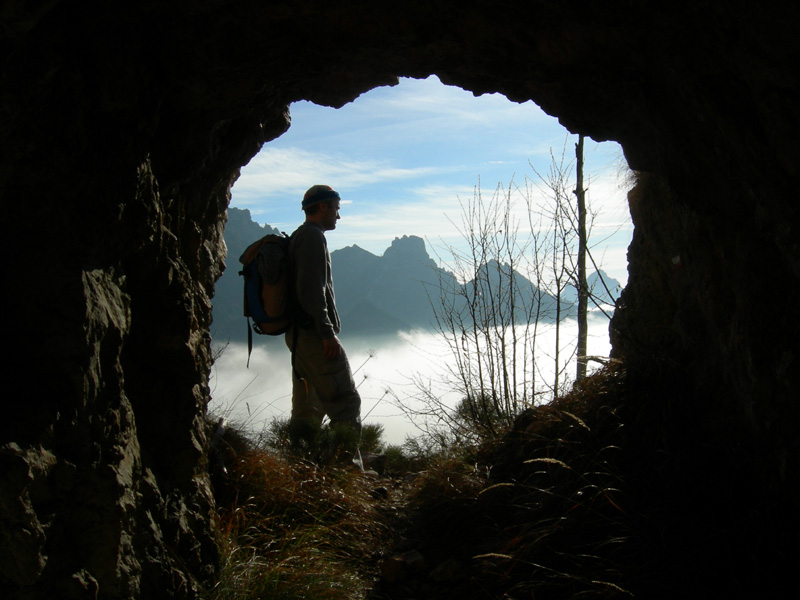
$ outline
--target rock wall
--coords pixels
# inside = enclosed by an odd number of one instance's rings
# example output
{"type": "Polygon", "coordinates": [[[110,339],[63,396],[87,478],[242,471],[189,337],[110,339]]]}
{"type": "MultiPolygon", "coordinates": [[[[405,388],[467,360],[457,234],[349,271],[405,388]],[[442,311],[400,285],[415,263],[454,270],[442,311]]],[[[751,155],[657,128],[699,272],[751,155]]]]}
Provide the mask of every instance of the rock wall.
{"type": "Polygon", "coordinates": [[[672,2],[668,8],[637,2],[439,0],[434,2],[199,0],[191,2],[48,1],[3,3],[0,39],[0,195],[4,208],[9,340],[5,413],[0,426],[0,585],[16,598],[78,598],[193,597],[214,578],[213,508],[205,472],[204,411],[208,398],[210,298],[225,257],[221,237],[229,188],[242,165],[290,124],[286,106],[298,98],[338,107],[377,85],[391,85],[398,76],[437,76],[478,94],[499,91],[517,102],[532,99],[574,131],[621,142],[631,166],[643,174],[631,202],[636,232],[630,251],[630,281],[613,325],[615,352],[629,364],[645,458],[679,446],[727,448],[734,439],[763,459],[763,470],[747,473],[747,482],[769,490],[769,500],[797,491],[798,312],[791,305],[800,275],[796,189],[798,156],[797,7],[789,2],[672,2]]]}

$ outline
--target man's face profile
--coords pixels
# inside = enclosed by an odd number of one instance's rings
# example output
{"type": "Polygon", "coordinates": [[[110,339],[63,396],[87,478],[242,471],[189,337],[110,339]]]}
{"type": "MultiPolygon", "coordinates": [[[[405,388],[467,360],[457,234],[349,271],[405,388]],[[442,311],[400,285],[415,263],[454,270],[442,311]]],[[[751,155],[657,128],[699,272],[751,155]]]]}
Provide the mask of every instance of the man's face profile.
{"type": "Polygon", "coordinates": [[[331,230],[335,229],[337,220],[340,218],[339,213],[340,203],[337,199],[326,203],[320,204],[321,218],[321,223],[325,231],[331,230]]]}

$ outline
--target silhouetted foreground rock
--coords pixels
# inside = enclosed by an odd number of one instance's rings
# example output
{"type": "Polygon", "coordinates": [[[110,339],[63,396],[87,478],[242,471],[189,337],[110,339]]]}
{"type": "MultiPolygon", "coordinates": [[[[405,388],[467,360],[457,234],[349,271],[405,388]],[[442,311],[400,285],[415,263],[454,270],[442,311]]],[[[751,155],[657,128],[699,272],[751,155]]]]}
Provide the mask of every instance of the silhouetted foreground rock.
{"type": "MultiPolygon", "coordinates": [[[[476,93],[501,92],[517,102],[532,99],[574,131],[620,142],[642,181],[630,198],[636,230],[629,254],[630,280],[612,325],[614,353],[627,361],[636,453],[655,474],[640,485],[641,495],[719,484],[747,492],[750,518],[733,521],[706,502],[700,507],[717,529],[744,528],[736,573],[748,570],[753,541],[779,549],[797,530],[800,367],[796,348],[800,317],[790,300],[800,285],[800,219],[797,208],[799,7],[784,2],[712,2],[634,3],[441,1],[393,3],[199,0],[191,3],[137,1],[122,3],[52,1],[45,3],[5,3],[2,13],[0,184],[6,227],[7,387],[0,436],[1,459],[0,585],[10,598],[79,597],[193,597],[216,576],[214,513],[206,478],[204,413],[208,398],[210,299],[225,256],[221,236],[230,186],[242,165],[289,126],[288,104],[300,98],[337,107],[399,76],[437,76],[476,93]]],[[[728,573],[710,568],[706,581],[728,580],[728,573]]],[[[786,552],[770,575],[788,573],[786,552]]]]}

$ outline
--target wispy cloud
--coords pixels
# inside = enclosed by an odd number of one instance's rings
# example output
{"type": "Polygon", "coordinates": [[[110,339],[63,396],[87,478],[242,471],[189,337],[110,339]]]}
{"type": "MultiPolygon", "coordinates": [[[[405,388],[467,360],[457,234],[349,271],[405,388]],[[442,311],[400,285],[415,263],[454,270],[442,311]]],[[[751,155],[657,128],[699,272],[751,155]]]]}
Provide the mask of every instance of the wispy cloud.
{"type": "Polygon", "coordinates": [[[293,147],[285,148],[265,147],[243,170],[235,189],[236,201],[243,205],[276,197],[296,196],[315,183],[333,181],[343,189],[351,189],[380,182],[391,182],[435,175],[447,171],[440,168],[425,166],[406,168],[394,166],[387,160],[354,159],[341,154],[312,151],[293,147]],[[310,173],[315,179],[311,182],[310,173]]]}

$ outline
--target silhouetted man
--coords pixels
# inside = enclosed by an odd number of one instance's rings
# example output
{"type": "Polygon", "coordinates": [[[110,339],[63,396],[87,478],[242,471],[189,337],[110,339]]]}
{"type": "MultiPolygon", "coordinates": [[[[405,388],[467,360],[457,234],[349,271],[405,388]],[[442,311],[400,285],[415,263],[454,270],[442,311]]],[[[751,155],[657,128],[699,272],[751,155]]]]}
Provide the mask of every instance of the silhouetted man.
{"type": "Polygon", "coordinates": [[[360,417],[361,400],[356,388],[347,356],[337,336],[340,331],[340,321],[336,310],[331,269],[331,261],[324,232],[335,229],[339,217],[340,195],[329,186],[315,185],[306,192],[302,201],[302,208],[306,216],[305,222],[293,233],[289,248],[289,256],[294,275],[294,291],[301,313],[284,337],[293,355],[293,387],[290,435],[293,445],[312,444],[319,432],[324,417],[328,415],[335,444],[344,450],[339,459],[346,461],[353,460],[357,451],[361,428],[360,417]]]}

